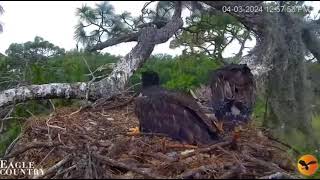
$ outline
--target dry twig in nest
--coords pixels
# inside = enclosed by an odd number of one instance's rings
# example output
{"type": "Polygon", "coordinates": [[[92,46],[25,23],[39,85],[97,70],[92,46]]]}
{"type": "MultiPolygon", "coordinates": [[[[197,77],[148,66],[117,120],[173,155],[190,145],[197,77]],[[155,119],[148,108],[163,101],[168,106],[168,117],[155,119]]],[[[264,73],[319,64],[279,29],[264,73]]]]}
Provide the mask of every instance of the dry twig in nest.
{"type": "Polygon", "coordinates": [[[46,148],[51,147],[62,145],[62,143],[58,142],[49,143],[47,142],[30,142],[32,143],[28,143],[18,149],[7,155],[2,158],[5,159],[6,159],[14,157],[18,155],[20,155],[25,152],[31,149],[46,147],[46,148]]]}
{"type": "Polygon", "coordinates": [[[50,125],[58,125],[63,128],[50,128],[50,134],[52,138],[52,143],[47,143],[47,128],[46,117],[31,117],[29,121],[30,126],[25,127],[22,137],[12,150],[5,158],[15,157],[15,161],[34,161],[39,162],[36,168],[51,167],[43,178],[81,178],[85,177],[92,178],[153,178],[241,178],[280,177],[279,173],[288,174],[295,173],[292,169],[288,168],[291,164],[279,165],[275,163],[288,158],[277,155],[285,155],[284,151],[269,146],[275,143],[267,138],[259,138],[255,128],[249,126],[240,136],[237,150],[231,150],[230,146],[232,141],[226,138],[221,142],[205,147],[196,148],[192,146],[181,148],[163,148],[163,142],[170,144],[179,143],[161,134],[143,133],[136,136],[130,136],[126,134],[129,128],[137,126],[139,122],[132,110],[132,96],[115,98],[108,106],[102,106],[94,110],[80,111],[71,116],[67,116],[76,109],[72,108],[58,108],[55,115],[51,116],[50,125]],[[72,158],[61,161],[67,154],[72,154],[72,158]],[[106,110],[109,107],[119,107],[111,109],[106,110]],[[39,142],[32,142],[35,138],[39,142]],[[55,166],[51,165],[59,161],[55,166]],[[269,175],[278,172],[279,174],[269,175]]]}
{"type": "Polygon", "coordinates": [[[189,170],[181,174],[176,178],[179,179],[189,179],[194,177],[195,176],[199,173],[209,171],[214,171],[214,167],[215,169],[216,167],[215,163],[214,165],[208,165],[200,166],[200,167],[189,170]]]}
{"type": "Polygon", "coordinates": [[[261,177],[258,179],[297,179],[299,178],[290,175],[286,173],[281,172],[277,172],[277,173],[261,177]]]}
{"type": "Polygon", "coordinates": [[[33,177],[33,179],[40,179],[50,174],[55,172],[56,171],[61,167],[72,159],[72,157],[73,156],[69,155],[67,156],[56,164],[48,169],[48,171],[47,169],[43,175],[41,175],[33,177]]]}
{"type": "Polygon", "coordinates": [[[120,162],[118,162],[112,159],[94,153],[94,154],[91,155],[96,158],[101,160],[111,166],[122,168],[136,173],[142,175],[147,178],[158,179],[162,179],[164,178],[159,176],[145,171],[134,167],[130,167],[130,166],[120,162]]]}
{"type": "MultiPolygon", "coordinates": [[[[109,106],[104,108],[105,112],[107,110],[109,110],[122,107],[127,105],[133,101],[135,97],[136,96],[132,96],[132,97],[125,101],[118,104],[109,106]]],[[[95,112],[99,109],[94,109],[96,110],[92,110],[95,112]]]]}
{"type": "Polygon", "coordinates": [[[211,151],[215,149],[216,148],[225,146],[230,145],[231,142],[229,141],[226,141],[222,142],[212,145],[208,147],[202,148],[197,149],[197,150],[192,152],[185,155],[183,155],[179,158],[181,159],[185,159],[189,157],[193,156],[197,154],[206,153],[211,151]]]}

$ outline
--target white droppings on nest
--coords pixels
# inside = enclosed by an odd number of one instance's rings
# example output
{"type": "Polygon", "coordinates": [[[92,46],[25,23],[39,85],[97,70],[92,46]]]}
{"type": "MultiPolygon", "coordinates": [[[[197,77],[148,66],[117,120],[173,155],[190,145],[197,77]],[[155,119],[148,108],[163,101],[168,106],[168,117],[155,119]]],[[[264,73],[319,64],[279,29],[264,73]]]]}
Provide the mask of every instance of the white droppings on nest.
{"type": "Polygon", "coordinates": [[[114,121],[114,118],[107,118],[108,121],[114,121]]]}
{"type": "Polygon", "coordinates": [[[183,151],[179,154],[184,155],[186,155],[194,152],[196,150],[193,149],[189,150],[191,149],[183,151]]]}
{"type": "Polygon", "coordinates": [[[90,121],[89,124],[95,126],[97,125],[97,122],[93,121],[90,121]]]}

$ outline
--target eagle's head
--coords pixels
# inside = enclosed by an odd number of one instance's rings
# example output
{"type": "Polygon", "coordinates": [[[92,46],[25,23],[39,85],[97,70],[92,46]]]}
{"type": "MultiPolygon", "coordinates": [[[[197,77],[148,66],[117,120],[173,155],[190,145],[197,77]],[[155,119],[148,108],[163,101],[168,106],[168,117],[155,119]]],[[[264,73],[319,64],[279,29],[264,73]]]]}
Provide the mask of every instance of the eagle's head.
{"type": "Polygon", "coordinates": [[[147,70],[149,71],[145,71],[141,73],[142,77],[142,87],[144,88],[152,86],[156,86],[160,84],[159,77],[157,73],[151,70],[147,70]]]}

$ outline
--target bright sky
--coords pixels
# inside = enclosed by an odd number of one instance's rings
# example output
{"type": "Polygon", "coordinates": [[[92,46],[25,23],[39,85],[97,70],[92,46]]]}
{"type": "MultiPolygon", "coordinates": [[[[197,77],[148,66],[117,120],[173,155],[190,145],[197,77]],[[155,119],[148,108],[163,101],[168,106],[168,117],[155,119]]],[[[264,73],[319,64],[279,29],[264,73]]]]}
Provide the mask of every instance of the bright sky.
{"type": "MultiPolygon", "coordinates": [[[[52,43],[68,50],[75,48],[76,43],[74,39],[74,27],[77,23],[78,19],[75,15],[76,8],[80,7],[85,3],[91,6],[93,6],[100,1],[31,1],[27,2],[23,1],[1,1],[0,4],[6,12],[0,17],[0,21],[4,27],[4,32],[0,34],[0,52],[4,54],[5,51],[11,43],[22,43],[33,40],[35,36],[40,36],[52,43]]],[[[120,13],[126,10],[132,13],[132,15],[139,15],[143,6],[146,1],[109,1],[115,8],[116,13],[120,13]]],[[[123,43],[121,44],[107,48],[105,51],[115,55],[125,55],[132,49],[135,43],[123,43]]],[[[181,49],[169,49],[169,42],[167,42],[156,46],[154,50],[153,54],[164,53],[175,55],[181,54],[181,49]]],[[[237,44],[232,44],[226,51],[225,56],[229,56],[238,51],[239,45],[237,44]]],[[[307,2],[318,10],[320,7],[320,2],[307,2]]],[[[248,42],[247,46],[254,46],[254,42],[248,42]]]]}

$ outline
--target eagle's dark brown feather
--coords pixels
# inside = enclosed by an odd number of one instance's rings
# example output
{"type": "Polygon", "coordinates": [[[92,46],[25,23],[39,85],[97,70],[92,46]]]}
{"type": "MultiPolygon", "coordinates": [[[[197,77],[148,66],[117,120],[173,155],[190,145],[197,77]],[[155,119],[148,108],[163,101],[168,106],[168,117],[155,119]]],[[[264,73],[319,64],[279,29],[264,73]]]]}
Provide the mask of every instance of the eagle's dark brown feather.
{"type": "Polygon", "coordinates": [[[219,139],[219,133],[213,122],[201,109],[197,103],[192,97],[176,92],[167,90],[157,85],[143,88],[142,95],[135,100],[135,111],[140,123],[140,129],[142,132],[153,133],[159,133],[167,135],[172,138],[188,144],[202,145],[216,143],[219,139]]]}
{"type": "Polygon", "coordinates": [[[214,71],[211,77],[211,83],[210,83],[212,95],[211,97],[211,101],[214,112],[216,116],[219,121],[225,121],[224,125],[225,124],[230,124],[230,128],[227,129],[233,129],[234,126],[239,123],[246,122],[250,119],[250,115],[255,102],[256,92],[256,88],[254,79],[253,75],[247,65],[243,64],[231,64],[214,71]],[[238,111],[240,111],[240,114],[233,114],[238,111]]]}
{"type": "Polygon", "coordinates": [[[248,67],[244,64],[232,64],[216,70],[212,75],[211,83],[212,95],[212,101],[216,101],[223,100],[226,98],[231,99],[242,102],[250,107],[253,106],[255,99],[256,87],[253,75],[248,67]]]}

